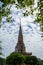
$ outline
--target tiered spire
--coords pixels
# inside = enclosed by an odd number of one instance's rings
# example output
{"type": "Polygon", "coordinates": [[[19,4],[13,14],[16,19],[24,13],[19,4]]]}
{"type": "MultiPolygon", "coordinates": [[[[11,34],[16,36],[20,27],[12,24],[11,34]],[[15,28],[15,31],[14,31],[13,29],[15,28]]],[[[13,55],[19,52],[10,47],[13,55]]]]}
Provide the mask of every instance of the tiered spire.
{"type": "Polygon", "coordinates": [[[15,52],[25,52],[25,46],[23,42],[23,38],[22,31],[21,24],[20,22],[20,27],[18,39],[18,42],[15,48],[15,52]]]}
{"type": "Polygon", "coordinates": [[[27,53],[25,50],[25,46],[23,42],[23,37],[22,33],[21,22],[20,24],[20,30],[19,31],[18,42],[15,48],[15,52],[19,52],[23,54],[24,55],[32,55],[32,53],[27,53]]]}

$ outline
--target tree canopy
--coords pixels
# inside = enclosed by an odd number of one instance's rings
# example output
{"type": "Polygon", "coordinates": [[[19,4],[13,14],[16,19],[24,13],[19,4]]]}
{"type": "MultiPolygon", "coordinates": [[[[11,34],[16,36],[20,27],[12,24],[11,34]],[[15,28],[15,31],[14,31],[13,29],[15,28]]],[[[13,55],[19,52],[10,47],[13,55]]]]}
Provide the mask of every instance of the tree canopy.
{"type": "MultiPolygon", "coordinates": [[[[8,16],[10,13],[10,8],[7,8],[7,10],[5,10],[5,7],[10,4],[15,4],[17,8],[22,8],[27,11],[24,12],[26,13],[22,13],[25,15],[23,16],[28,16],[28,14],[32,14],[32,16],[34,11],[37,11],[39,12],[36,12],[35,21],[36,22],[40,23],[40,27],[42,32],[43,32],[43,0],[38,0],[37,5],[36,9],[35,7],[34,9],[35,3],[36,0],[1,0],[2,3],[3,1],[3,5],[4,6],[0,7],[0,28],[1,26],[1,20],[2,16],[7,16],[8,18],[8,16]],[[25,9],[28,8],[29,9],[30,7],[30,12],[27,10],[25,9]]],[[[9,19],[7,19],[7,20],[8,20],[9,19]]]]}
{"type": "Polygon", "coordinates": [[[6,64],[11,65],[15,65],[13,64],[18,65],[37,65],[38,60],[37,57],[33,56],[28,56],[30,55],[26,56],[20,53],[15,52],[17,53],[14,52],[10,54],[6,59],[6,64]]]}
{"type": "Polygon", "coordinates": [[[23,62],[24,64],[25,56],[20,53],[19,53],[14,52],[10,54],[6,59],[6,64],[11,65],[15,65],[13,64],[17,65],[21,65],[23,62]]]}
{"type": "Polygon", "coordinates": [[[36,21],[40,23],[41,30],[43,33],[43,1],[42,0],[38,0],[37,6],[38,12],[36,15],[37,19],[36,17],[36,21]]]}

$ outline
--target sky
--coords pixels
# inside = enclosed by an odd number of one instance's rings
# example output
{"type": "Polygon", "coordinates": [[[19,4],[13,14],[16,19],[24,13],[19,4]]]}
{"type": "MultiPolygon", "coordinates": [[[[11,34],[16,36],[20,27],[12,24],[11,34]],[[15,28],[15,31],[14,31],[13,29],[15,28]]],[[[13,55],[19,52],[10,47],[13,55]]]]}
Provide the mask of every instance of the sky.
{"type": "Polygon", "coordinates": [[[2,47],[3,58],[4,57],[8,57],[6,56],[11,55],[9,54],[15,51],[15,47],[18,41],[18,37],[19,31],[20,21],[21,23],[22,30],[23,36],[23,41],[25,45],[26,49],[26,52],[32,52],[32,55],[37,56],[39,58],[43,59],[43,42],[41,36],[40,28],[38,23],[34,23],[33,20],[34,22],[34,16],[31,15],[27,16],[24,17],[22,13],[25,12],[21,9],[19,9],[15,8],[15,5],[12,5],[10,12],[11,10],[11,15],[10,13],[9,17],[12,16],[12,23],[8,23],[6,20],[6,17],[2,17],[2,27],[0,29],[0,41],[2,41],[2,45],[1,43],[2,47]]]}

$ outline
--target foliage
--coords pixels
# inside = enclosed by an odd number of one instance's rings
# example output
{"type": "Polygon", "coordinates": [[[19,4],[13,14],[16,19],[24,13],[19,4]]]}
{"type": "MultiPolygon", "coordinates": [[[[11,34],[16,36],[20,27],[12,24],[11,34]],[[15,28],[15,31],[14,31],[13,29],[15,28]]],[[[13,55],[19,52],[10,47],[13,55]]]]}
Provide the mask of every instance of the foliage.
{"type": "Polygon", "coordinates": [[[34,4],[34,0],[17,0],[19,6],[22,7],[26,7],[27,5],[27,7],[34,4]]]}
{"type": "Polygon", "coordinates": [[[1,58],[0,59],[0,65],[43,65],[43,60],[39,59],[35,56],[29,56],[31,55],[25,56],[23,54],[16,52],[11,53],[8,57],[5,58],[7,59],[1,58]]]}
{"type": "Polygon", "coordinates": [[[43,65],[43,60],[39,59],[38,58],[38,62],[37,65],[43,65]]]}
{"type": "Polygon", "coordinates": [[[37,57],[35,56],[26,56],[25,64],[26,63],[28,65],[36,65],[38,61],[37,57]]]}
{"type": "Polygon", "coordinates": [[[13,53],[15,52],[11,53],[6,59],[0,57],[0,65],[43,65],[43,60],[39,59],[35,56],[25,56],[20,53],[13,53]]]}
{"type": "Polygon", "coordinates": [[[0,57],[0,65],[4,65],[5,63],[5,59],[0,57]]]}
{"type": "Polygon", "coordinates": [[[0,40],[0,55],[2,55],[2,53],[1,50],[2,52],[1,42],[0,40]]]}
{"type": "Polygon", "coordinates": [[[6,64],[11,65],[15,65],[13,64],[18,65],[22,65],[20,64],[29,65],[36,65],[38,62],[38,60],[36,56],[24,56],[23,54],[19,53],[15,52],[17,53],[14,52],[10,54],[6,59],[6,64]]]}
{"type": "Polygon", "coordinates": [[[1,28],[2,16],[6,16],[7,18],[5,19],[7,19],[10,13],[10,9],[11,7],[10,5],[8,9],[8,7],[4,7],[0,8],[0,26],[1,28]]]}
{"type": "Polygon", "coordinates": [[[43,32],[43,0],[38,0],[37,7],[38,13],[37,11],[36,17],[37,17],[35,21],[39,22],[40,24],[41,31],[43,32]]]}
{"type": "Polygon", "coordinates": [[[2,3],[3,1],[3,6],[5,6],[9,4],[10,3],[15,3],[15,0],[0,0],[2,3]]]}
{"type": "Polygon", "coordinates": [[[10,54],[11,55],[7,57],[6,60],[6,64],[11,65],[15,65],[13,64],[17,65],[21,65],[24,61],[25,59],[24,55],[23,55],[20,53],[14,53],[14,52],[10,54]]]}

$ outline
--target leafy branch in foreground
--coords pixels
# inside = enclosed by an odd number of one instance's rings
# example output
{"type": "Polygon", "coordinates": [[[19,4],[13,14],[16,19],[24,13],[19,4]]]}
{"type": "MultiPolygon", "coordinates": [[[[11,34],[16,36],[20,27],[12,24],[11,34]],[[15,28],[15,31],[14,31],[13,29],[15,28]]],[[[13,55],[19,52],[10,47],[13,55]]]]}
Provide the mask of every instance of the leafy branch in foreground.
{"type": "MultiPolygon", "coordinates": [[[[11,6],[6,9],[7,5],[9,6],[9,4],[15,4],[17,8],[25,9],[23,10],[26,11],[22,14],[25,16],[27,16],[31,14],[33,15],[33,12],[36,10],[33,8],[35,4],[35,0],[17,0],[17,4],[15,0],[1,0],[2,3],[3,1],[3,5],[0,9],[0,28],[1,26],[1,22],[2,16],[8,16],[6,17],[8,22],[12,22],[11,21],[10,19],[12,18],[8,18],[9,14],[10,14],[10,10],[11,6]],[[28,11],[27,9],[28,7],[28,11]],[[29,10],[30,10],[30,11],[29,12],[29,10]]],[[[37,8],[35,8],[39,11],[36,13],[36,17],[35,21],[39,23],[40,23],[40,28],[43,33],[43,1],[42,0],[38,0],[37,4],[37,8]]]]}
{"type": "Polygon", "coordinates": [[[1,44],[2,42],[0,40],[0,55],[2,55],[2,51],[1,53],[2,49],[1,44]]]}
{"type": "Polygon", "coordinates": [[[37,6],[38,12],[36,15],[37,18],[36,19],[37,22],[40,23],[40,28],[43,33],[43,1],[42,0],[38,0],[37,6]]]}
{"type": "Polygon", "coordinates": [[[2,18],[4,15],[7,19],[8,15],[9,17],[11,5],[10,4],[8,8],[7,6],[5,7],[0,8],[0,28],[1,26],[2,18]]]}
{"type": "MultiPolygon", "coordinates": [[[[27,9],[25,8],[32,6],[34,4],[34,0],[17,0],[17,5],[15,0],[2,0],[0,1],[4,3],[3,4],[1,8],[0,6],[0,28],[1,26],[1,22],[2,16],[7,16],[7,19],[9,14],[10,14],[10,10],[11,6],[6,9],[7,5],[9,6],[9,4],[15,4],[17,6],[15,7],[27,9]]],[[[27,16],[28,14],[28,12],[24,11],[26,12],[23,14],[27,16]]]]}

